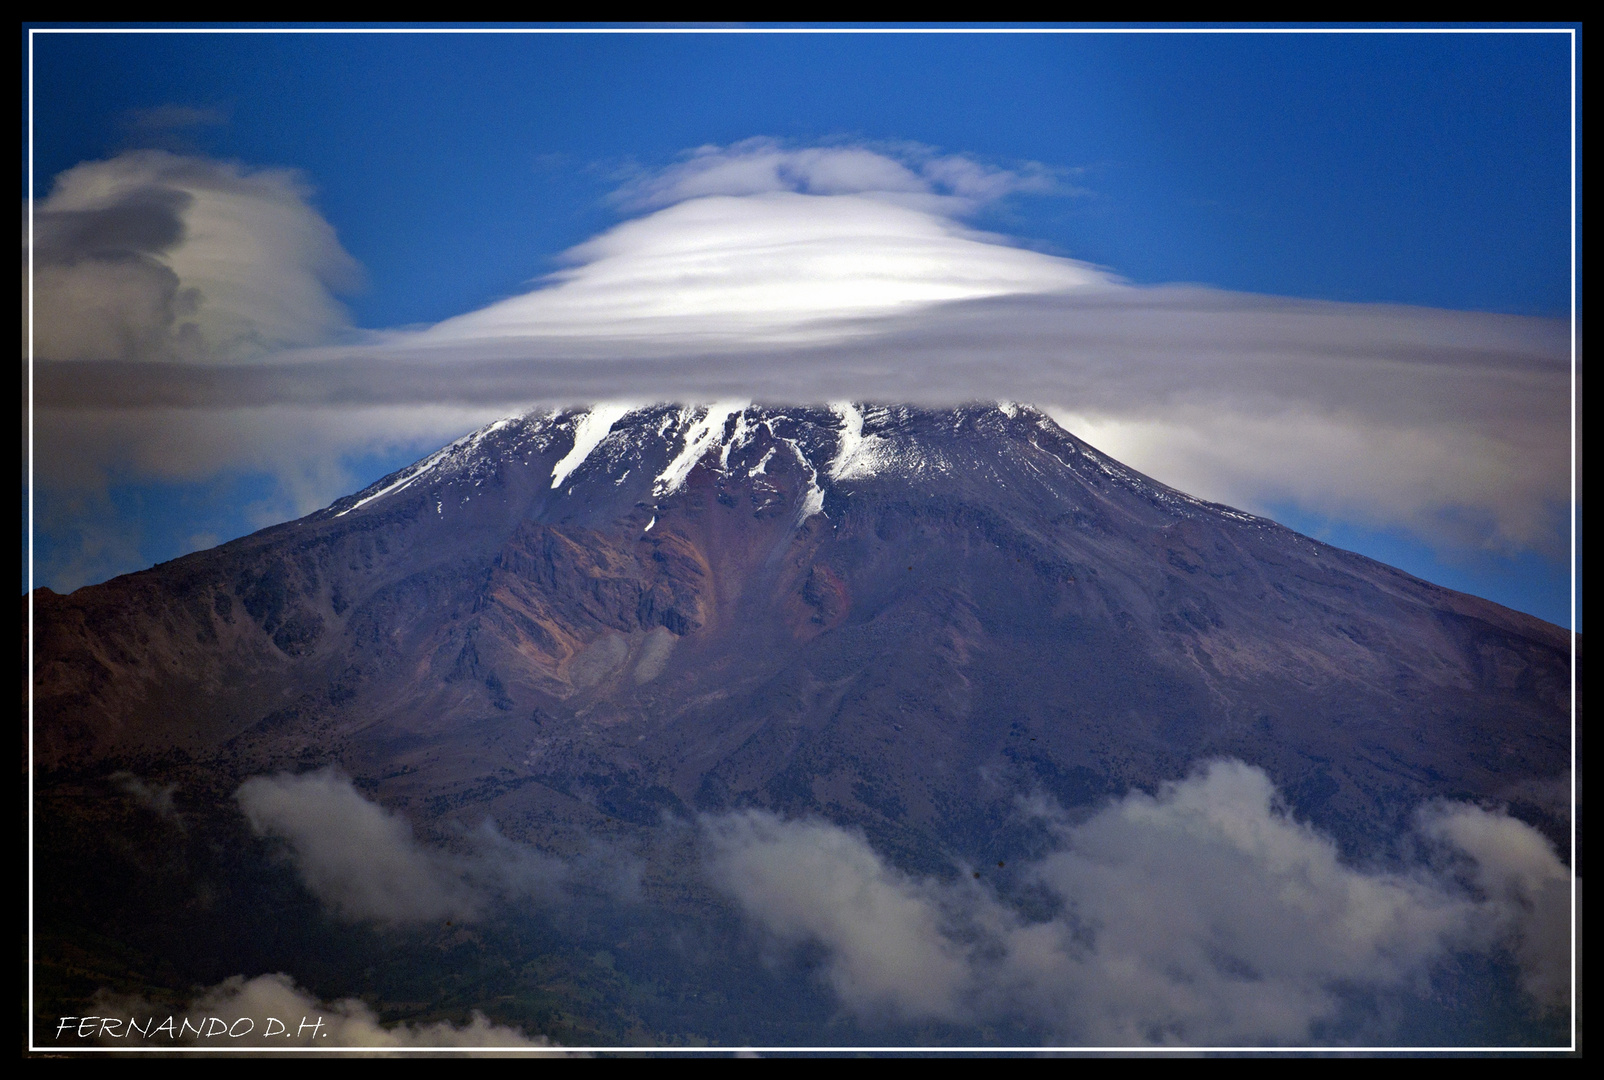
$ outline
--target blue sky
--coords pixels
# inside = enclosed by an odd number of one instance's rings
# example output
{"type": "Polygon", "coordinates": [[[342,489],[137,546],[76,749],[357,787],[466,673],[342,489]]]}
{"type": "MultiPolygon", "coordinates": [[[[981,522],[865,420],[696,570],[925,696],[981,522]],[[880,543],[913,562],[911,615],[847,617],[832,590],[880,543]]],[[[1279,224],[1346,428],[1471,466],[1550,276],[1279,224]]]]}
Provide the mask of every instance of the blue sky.
{"type": "MultiPolygon", "coordinates": [[[[290,169],[305,214],[327,222],[351,265],[319,276],[349,313],[343,325],[273,339],[281,347],[372,340],[365,332],[427,326],[528,292],[573,248],[635,219],[667,226],[696,148],[737,165],[779,153],[795,196],[856,198],[861,187],[825,189],[798,152],[859,150],[912,171],[898,197],[946,228],[976,231],[1135,286],[1192,284],[1216,291],[1356,305],[1398,305],[1523,317],[1497,325],[1522,342],[1570,313],[1570,37],[1562,34],[724,34],[560,35],[93,34],[33,37],[33,179],[42,200],[57,175],[85,163],[128,161],[149,148],[253,176],[290,169]],[[948,179],[957,163],[990,185],[983,196],[948,179]]],[[[61,588],[96,580],[246,532],[366,483],[475,421],[435,410],[427,423],[331,445],[336,467],[312,465],[266,443],[211,466],[155,451],[113,454],[42,479],[38,579],[61,588]]],[[[1560,623],[1569,620],[1563,513],[1514,512],[1509,491],[1480,501],[1456,487],[1431,514],[1409,510],[1407,492],[1378,497],[1372,514],[1354,492],[1308,472],[1270,479],[1239,462],[1205,475],[1174,464],[1181,441],[1154,427],[1132,442],[1137,415],[1104,416],[1066,399],[1053,403],[1099,427],[1158,478],[1274,514],[1290,525],[1560,623]],[[1439,524],[1449,517],[1499,522],[1458,531],[1439,524]]],[[[70,410],[40,415],[65,441],[131,439],[124,424],[88,424],[70,410]]],[[[1486,407],[1410,422],[1479,437],[1486,407]]],[[[1499,446],[1528,447],[1554,424],[1544,416],[1499,446]]],[[[1358,406],[1328,396],[1307,407],[1322,416],[1350,417],[1358,406]]],[[[1516,450],[1491,449],[1486,473],[1516,450]]]]}

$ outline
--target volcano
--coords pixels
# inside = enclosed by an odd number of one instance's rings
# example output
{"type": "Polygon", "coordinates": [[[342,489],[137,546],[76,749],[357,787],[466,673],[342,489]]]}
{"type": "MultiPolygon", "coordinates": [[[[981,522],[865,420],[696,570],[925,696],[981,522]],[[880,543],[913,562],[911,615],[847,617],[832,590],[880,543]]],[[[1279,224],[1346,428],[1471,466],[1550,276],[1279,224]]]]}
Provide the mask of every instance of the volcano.
{"type": "MultiPolygon", "coordinates": [[[[949,866],[955,854],[1002,865],[1031,846],[1014,810],[1025,797],[1047,797],[1071,813],[1184,777],[1198,761],[1237,759],[1268,774],[1293,811],[1355,858],[1373,857],[1429,799],[1498,803],[1557,842],[1570,833],[1566,800],[1550,794],[1570,771],[1571,647],[1569,631],[1303,536],[1269,520],[1182,494],[1101,454],[1034,408],[1006,403],[941,410],[866,404],[790,407],[733,404],[543,411],[500,420],[306,518],[65,596],[36,592],[33,760],[48,839],[41,857],[73,919],[52,941],[116,937],[68,895],[93,875],[85,849],[109,774],[174,785],[194,818],[237,816],[228,796],[250,776],[333,767],[427,836],[491,819],[518,841],[546,851],[575,850],[584,836],[628,836],[704,814],[752,808],[852,826],[909,872],[949,866]]],[[[193,981],[230,974],[246,961],[224,954],[185,972],[193,981]]],[[[89,988],[62,975],[62,1001],[89,988]]]]}

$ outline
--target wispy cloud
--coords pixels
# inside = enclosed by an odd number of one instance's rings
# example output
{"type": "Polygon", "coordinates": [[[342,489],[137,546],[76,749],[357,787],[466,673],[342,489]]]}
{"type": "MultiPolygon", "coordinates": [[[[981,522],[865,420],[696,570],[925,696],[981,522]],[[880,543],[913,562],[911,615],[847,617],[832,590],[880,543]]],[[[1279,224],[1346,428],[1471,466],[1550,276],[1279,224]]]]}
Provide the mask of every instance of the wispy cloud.
{"type": "Polygon", "coordinates": [[[200,106],[171,103],[159,106],[132,110],[126,115],[129,127],[141,131],[166,131],[227,125],[230,118],[229,110],[216,106],[200,106]]]}
{"type": "Polygon", "coordinates": [[[1569,479],[1567,340],[1563,325],[1522,317],[1286,300],[1195,290],[1123,290],[1095,295],[996,299],[949,304],[917,315],[859,320],[872,331],[846,343],[716,349],[689,347],[671,336],[646,342],[541,338],[419,340],[195,377],[185,369],[104,365],[39,369],[45,476],[82,484],[112,463],[136,463],[154,476],[191,476],[220,464],[271,471],[316,496],[293,501],[304,512],[342,493],[333,460],[378,444],[425,446],[521,406],[616,399],[817,401],[851,399],[943,404],[1002,397],[1047,406],[1068,430],[1155,478],[1200,496],[1263,513],[1281,504],[1374,527],[1403,529],[1446,551],[1549,552],[1560,546],[1569,479]]]}
{"type": "Polygon", "coordinates": [[[636,210],[658,209],[679,202],[712,196],[747,196],[781,191],[823,196],[868,195],[899,204],[957,216],[1013,194],[1075,194],[1064,173],[1032,161],[1010,168],[984,163],[964,154],[943,154],[930,147],[911,143],[820,146],[792,146],[761,136],[723,147],[714,145],[699,147],[674,165],[632,178],[614,196],[619,205],[636,210]]]}
{"type": "Polygon", "coordinates": [[[365,798],[347,777],[333,770],[252,777],[240,785],[235,797],[255,833],[284,841],[307,890],[342,918],[396,925],[443,919],[475,921],[499,901],[559,903],[564,887],[578,880],[627,898],[633,891],[635,866],[610,851],[583,861],[566,862],[543,855],[504,836],[492,821],[456,836],[452,847],[420,842],[405,818],[365,798]]]}
{"type": "Polygon", "coordinates": [[[406,820],[364,799],[345,778],[329,770],[310,774],[250,778],[235,795],[255,833],[285,839],[293,852],[295,864],[310,892],[343,916],[399,922],[478,916],[483,901],[442,856],[419,845],[406,820]]]}
{"type": "Polygon", "coordinates": [[[1043,1025],[1055,1038],[1085,1044],[1300,1044],[1355,1036],[1339,1026],[1344,996],[1420,986],[1433,968],[1458,953],[1513,952],[1537,1008],[1559,1006],[1566,998],[1568,872],[1539,833],[1504,815],[1461,803],[1431,806],[1419,818],[1417,837],[1450,860],[1385,869],[1354,866],[1341,858],[1333,841],[1287,815],[1265,773],[1237,762],[1216,762],[1154,794],[1133,793],[1078,824],[1057,821],[1058,847],[1019,873],[1058,905],[1053,916],[1028,920],[963,866],[955,882],[905,873],[890,865],[858,834],[820,821],[786,821],[760,810],[703,819],[711,879],[759,926],[781,941],[824,949],[821,973],[844,1005],[866,1020],[981,1022],[1007,1020],[1043,1025]]]}
{"type": "Polygon", "coordinates": [[[157,785],[149,784],[135,774],[125,771],[118,771],[108,778],[137,804],[182,828],[183,822],[174,805],[174,794],[177,788],[177,784],[157,785]]]}

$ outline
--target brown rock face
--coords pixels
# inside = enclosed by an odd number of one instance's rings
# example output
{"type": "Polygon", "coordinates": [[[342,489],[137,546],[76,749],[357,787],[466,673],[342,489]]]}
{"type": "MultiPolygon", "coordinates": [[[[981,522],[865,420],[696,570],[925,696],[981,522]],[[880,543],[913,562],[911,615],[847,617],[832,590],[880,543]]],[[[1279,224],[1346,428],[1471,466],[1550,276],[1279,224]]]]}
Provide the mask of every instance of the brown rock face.
{"type": "Polygon", "coordinates": [[[36,760],[43,776],[129,764],[155,774],[177,755],[230,776],[333,762],[418,817],[493,816],[532,837],[573,820],[652,824],[662,812],[758,804],[859,823],[908,851],[946,849],[987,833],[1019,796],[1046,792],[1070,807],[1178,775],[1201,758],[1231,755],[1264,767],[1307,816],[1358,844],[1432,796],[1505,799],[1553,833],[1564,811],[1516,796],[1564,775],[1569,765],[1569,640],[1561,629],[1312,541],[1264,520],[1188,498],[1118,465],[1028,409],[983,407],[937,412],[898,408],[655,408],[628,414],[577,465],[569,461],[583,413],[506,420],[311,517],[64,597],[41,591],[37,599],[36,760]]]}

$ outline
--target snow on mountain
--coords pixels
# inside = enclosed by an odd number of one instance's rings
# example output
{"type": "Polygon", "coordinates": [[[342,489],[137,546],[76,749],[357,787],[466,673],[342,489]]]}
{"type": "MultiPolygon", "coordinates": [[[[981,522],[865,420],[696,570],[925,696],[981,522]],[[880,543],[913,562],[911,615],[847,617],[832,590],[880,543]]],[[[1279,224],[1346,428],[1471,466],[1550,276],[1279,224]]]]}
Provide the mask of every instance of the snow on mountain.
{"type": "MultiPolygon", "coordinates": [[[[1268,525],[1261,518],[1184,495],[1131,470],[1067,434],[1041,409],[1009,402],[965,407],[936,423],[928,412],[909,407],[843,402],[825,408],[757,405],[740,400],[707,404],[632,406],[611,403],[563,411],[539,410],[502,418],[331,506],[322,514],[340,517],[425,486],[478,486],[509,463],[555,453],[546,487],[557,495],[604,479],[618,494],[648,506],[681,493],[698,466],[717,476],[740,475],[763,486],[775,468],[797,467],[802,473],[795,509],[797,525],[826,511],[827,495],[890,479],[932,483],[960,476],[1004,486],[1035,476],[1050,490],[1067,475],[1098,486],[1111,481],[1119,488],[1174,513],[1224,515],[1245,524],[1268,525]],[[1000,459],[1024,472],[1010,478],[997,472],[1000,459]],[[977,432],[987,447],[977,455],[971,439],[977,432]],[[969,425],[959,439],[954,424],[969,425]]],[[[436,499],[440,515],[472,500],[461,494],[436,499]]]]}

